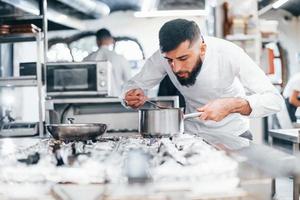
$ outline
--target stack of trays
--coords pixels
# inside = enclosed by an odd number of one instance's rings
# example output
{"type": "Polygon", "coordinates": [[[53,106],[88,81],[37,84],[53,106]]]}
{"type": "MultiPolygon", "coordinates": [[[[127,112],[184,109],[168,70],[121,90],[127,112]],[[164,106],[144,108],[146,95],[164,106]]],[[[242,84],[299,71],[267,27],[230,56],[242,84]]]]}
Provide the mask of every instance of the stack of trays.
{"type": "Polygon", "coordinates": [[[17,34],[31,33],[35,33],[40,32],[40,28],[39,28],[33,24],[19,24],[15,25],[0,25],[0,35],[17,34]]]}
{"type": "Polygon", "coordinates": [[[0,35],[5,35],[10,33],[10,25],[0,25],[0,35]]]}
{"type": "Polygon", "coordinates": [[[23,33],[36,33],[40,31],[40,28],[39,28],[33,24],[20,24],[18,25],[11,25],[10,29],[10,33],[16,34],[23,33]]]}

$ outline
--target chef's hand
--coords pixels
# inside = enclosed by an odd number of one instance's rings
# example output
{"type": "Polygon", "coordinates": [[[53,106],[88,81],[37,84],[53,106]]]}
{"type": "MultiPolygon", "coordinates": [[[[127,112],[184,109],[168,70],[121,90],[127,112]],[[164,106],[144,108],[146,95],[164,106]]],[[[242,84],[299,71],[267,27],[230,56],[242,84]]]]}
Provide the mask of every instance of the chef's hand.
{"type": "Polygon", "coordinates": [[[223,98],[219,99],[216,99],[197,109],[198,112],[204,112],[198,117],[202,120],[212,120],[218,122],[222,120],[227,116],[232,113],[239,113],[243,115],[248,115],[250,114],[252,110],[247,100],[246,100],[242,98],[223,98]]]}
{"type": "Polygon", "coordinates": [[[134,109],[136,109],[142,106],[148,98],[144,94],[143,90],[139,89],[131,89],[133,90],[129,90],[125,95],[125,101],[126,105],[134,109]]]}

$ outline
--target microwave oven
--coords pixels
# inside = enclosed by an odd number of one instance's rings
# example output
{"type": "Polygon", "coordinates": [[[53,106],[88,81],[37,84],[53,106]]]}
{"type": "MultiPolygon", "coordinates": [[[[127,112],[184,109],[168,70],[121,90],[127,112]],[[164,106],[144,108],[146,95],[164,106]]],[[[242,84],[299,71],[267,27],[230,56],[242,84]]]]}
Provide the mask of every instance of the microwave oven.
{"type": "MultiPolygon", "coordinates": [[[[19,75],[22,76],[35,76],[37,75],[36,70],[36,62],[21,62],[23,63],[19,63],[19,75]]],[[[42,81],[44,85],[44,79],[45,81],[44,74],[44,64],[42,64],[42,81]]]]}
{"type": "Polygon", "coordinates": [[[48,97],[71,96],[75,97],[86,96],[109,96],[111,92],[111,63],[107,61],[103,61],[99,62],[83,62],[61,63],[47,63],[46,70],[46,91],[48,97]]]}

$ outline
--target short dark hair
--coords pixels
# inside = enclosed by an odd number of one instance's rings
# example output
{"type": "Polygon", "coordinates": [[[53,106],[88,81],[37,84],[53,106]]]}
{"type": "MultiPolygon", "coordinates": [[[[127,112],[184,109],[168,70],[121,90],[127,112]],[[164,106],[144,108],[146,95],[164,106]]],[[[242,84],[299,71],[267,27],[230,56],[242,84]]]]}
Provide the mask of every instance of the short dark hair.
{"type": "Polygon", "coordinates": [[[100,41],[104,39],[111,38],[112,38],[112,36],[109,30],[108,30],[104,28],[101,29],[96,32],[96,36],[97,40],[101,40],[100,41]]]}
{"type": "Polygon", "coordinates": [[[163,52],[167,52],[175,49],[183,42],[187,40],[189,40],[191,44],[192,44],[199,39],[200,35],[201,34],[200,29],[197,24],[193,21],[191,21],[183,19],[176,19],[167,22],[162,26],[159,32],[159,40],[160,50],[163,52]]]}

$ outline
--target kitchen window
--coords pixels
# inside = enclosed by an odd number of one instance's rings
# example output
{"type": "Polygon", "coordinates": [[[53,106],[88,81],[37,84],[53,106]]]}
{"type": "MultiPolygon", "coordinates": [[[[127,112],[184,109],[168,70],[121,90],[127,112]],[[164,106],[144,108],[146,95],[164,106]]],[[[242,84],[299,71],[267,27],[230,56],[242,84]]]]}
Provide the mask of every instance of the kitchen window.
{"type": "Polygon", "coordinates": [[[73,61],[73,58],[69,48],[67,44],[65,43],[57,43],[50,47],[47,53],[48,61],[51,62],[69,62],[73,61]]]}
{"type": "MultiPolygon", "coordinates": [[[[49,40],[48,60],[52,62],[65,61],[71,61],[80,62],[88,55],[92,52],[97,50],[96,39],[93,32],[84,32],[65,38],[54,38],[49,40]]],[[[114,48],[117,53],[123,55],[132,64],[133,68],[137,67],[140,60],[144,60],[145,56],[144,55],[143,49],[138,40],[128,37],[115,37],[115,44],[114,48]]]]}

